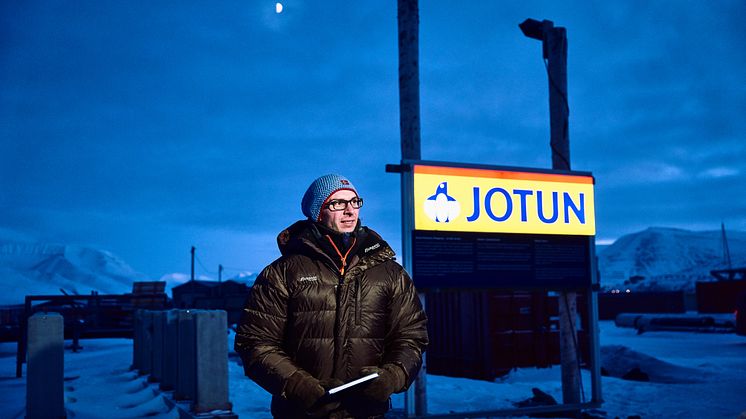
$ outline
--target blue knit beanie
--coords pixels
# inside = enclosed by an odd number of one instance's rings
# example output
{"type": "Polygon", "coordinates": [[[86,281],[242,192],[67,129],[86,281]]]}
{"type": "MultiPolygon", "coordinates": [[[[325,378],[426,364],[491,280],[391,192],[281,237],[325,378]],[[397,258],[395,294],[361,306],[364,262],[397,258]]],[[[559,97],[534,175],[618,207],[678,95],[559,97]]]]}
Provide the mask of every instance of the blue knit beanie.
{"type": "Polygon", "coordinates": [[[322,207],[329,197],[336,192],[340,190],[352,190],[357,196],[357,191],[351,182],[346,178],[337,174],[327,174],[316,179],[310,185],[302,198],[301,207],[303,214],[313,221],[318,221],[322,207]]]}

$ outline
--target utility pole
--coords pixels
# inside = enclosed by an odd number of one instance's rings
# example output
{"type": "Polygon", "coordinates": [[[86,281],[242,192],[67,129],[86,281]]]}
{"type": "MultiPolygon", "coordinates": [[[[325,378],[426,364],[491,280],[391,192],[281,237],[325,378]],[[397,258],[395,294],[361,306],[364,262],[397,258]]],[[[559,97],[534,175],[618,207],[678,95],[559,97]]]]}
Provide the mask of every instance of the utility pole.
{"type": "MultiPolygon", "coordinates": [[[[549,82],[550,120],[550,144],[552,155],[552,169],[570,171],[569,130],[569,105],[567,93],[567,42],[566,29],[562,27],[555,27],[552,21],[544,20],[540,22],[533,19],[528,19],[519,25],[525,36],[542,41],[543,57],[546,63],[549,82]]],[[[576,292],[559,292],[560,351],[563,398],[564,403],[580,403],[580,374],[577,347],[577,329],[575,324],[577,317],[576,292]]]]}
{"type": "Polygon", "coordinates": [[[723,251],[723,255],[724,259],[727,269],[732,270],[732,263],[726,233],[724,222],[721,222],[722,241],[723,251]]]}
{"type": "Polygon", "coordinates": [[[190,281],[194,281],[195,279],[195,248],[193,245],[191,248],[191,272],[190,281]]]}
{"type": "MultiPolygon", "coordinates": [[[[400,134],[402,162],[406,160],[421,160],[421,154],[419,76],[419,19],[418,0],[397,0],[399,73],[400,134]]],[[[411,253],[411,231],[412,227],[408,219],[412,213],[412,186],[409,180],[409,174],[400,169],[401,183],[402,221],[402,252],[404,256],[404,266],[412,273],[411,253]]],[[[405,416],[425,416],[427,412],[426,373],[426,359],[423,353],[422,366],[414,383],[414,391],[411,387],[405,394],[405,416]]],[[[424,307],[426,302],[424,294],[420,293],[419,297],[424,307]]]]}
{"type": "MultiPolygon", "coordinates": [[[[218,289],[218,296],[222,298],[222,276],[223,268],[222,264],[219,264],[218,275],[218,280],[219,284],[218,289]]],[[[225,300],[221,303],[225,304],[225,300]]]]}
{"type": "Polygon", "coordinates": [[[418,0],[398,0],[398,38],[399,56],[400,126],[402,159],[421,160],[421,154],[419,78],[419,50],[418,39],[419,25],[418,0]]]}

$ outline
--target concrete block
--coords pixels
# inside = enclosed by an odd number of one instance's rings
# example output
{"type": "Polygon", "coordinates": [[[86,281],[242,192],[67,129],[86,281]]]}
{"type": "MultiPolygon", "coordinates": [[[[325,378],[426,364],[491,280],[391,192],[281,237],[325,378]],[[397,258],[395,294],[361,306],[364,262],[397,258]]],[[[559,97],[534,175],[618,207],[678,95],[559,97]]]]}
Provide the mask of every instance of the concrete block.
{"type": "Polygon", "coordinates": [[[177,353],[178,345],[178,310],[169,310],[165,312],[164,321],[165,332],[163,350],[163,369],[162,367],[163,379],[159,388],[165,390],[174,390],[177,379],[178,371],[178,357],[177,353]]]}
{"type": "Polygon", "coordinates": [[[196,392],[196,374],[195,369],[196,365],[195,356],[195,310],[178,310],[177,314],[178,334],[177,338],[178,342],[176,353],[177,359],[177,379],[174,390],[174,400],[194,400],[196,392]]]}
{"type": "Polygon", "coordinates": [[[27,374],[26,397],[26,419],[49,419],[66,418],[64,407],[64,324],[63,317],[58,313],[37,313],[28,318],[27,339],[27,374]]]}
{"type": "Polygon", "coordinates": [[[142,340],[142,309],[138,309],[133,312],[133,350],[131,370],[139,370],[142,364],[141,359],[140,348],[142,340]]]}
{"type": "Polygon", "coordinates": [[[224,310],[206,310],[195,313],[196,351],[196,396],[192,405],[192,410],[197,413],[207,412],[215,410],[233,410],[229,401],[228,380],[227,315],[224,310]]]}
{"type": "Polygon", "coordinates": [[[139,375],[147,375],[151,373],[152,369],[153,325],[153,311],[147,310],[142,310],[141,341],[139,346],[140,362],[139,375]]]}
{"type": "Polygon", "coordinates": [[[152,368],[149,381],[158,382],[162,382],[163,372],[163,359],[164,351],[165,329],[165,311],[153,311],[153,317],[152,356],[152,368]]]}

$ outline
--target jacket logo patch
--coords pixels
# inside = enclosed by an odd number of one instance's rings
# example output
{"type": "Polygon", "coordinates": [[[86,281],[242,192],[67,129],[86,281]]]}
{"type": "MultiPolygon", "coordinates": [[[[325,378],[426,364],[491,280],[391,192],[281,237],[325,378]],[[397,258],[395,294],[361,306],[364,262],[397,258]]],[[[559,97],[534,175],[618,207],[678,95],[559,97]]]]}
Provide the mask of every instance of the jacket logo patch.
{"type": "Polygon", "coordinates": [[[379,248],[380,247],[380,243],[376,243],[376,244],[371,246],[364,249],[364,253],[368,253],[368,252],[379,248]]]}
{"type": "Polygon", "coordinates": [[[317,282],[318,280],[318,276],[314,275],[310,276],[303,276],[299,278],[299,282],[317,282]]]}

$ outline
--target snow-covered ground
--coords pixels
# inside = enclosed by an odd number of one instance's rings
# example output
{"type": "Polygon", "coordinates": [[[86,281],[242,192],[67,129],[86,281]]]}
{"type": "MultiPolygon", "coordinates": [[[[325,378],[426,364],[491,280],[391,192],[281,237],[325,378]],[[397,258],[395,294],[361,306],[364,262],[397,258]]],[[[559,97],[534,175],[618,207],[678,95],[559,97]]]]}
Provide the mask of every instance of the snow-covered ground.
{"type": "MultiPolygon", "coordinates": [[[[612,322],[601,322],[601,335],[603,366],[611,375],[622,375],[636,366],[649,375],[650,382],[629,381],[612,377],[602,377],[604,403],[601,409],[609,418],[639,415],[643,418],[738,418],[740,414],[746,415],[746,337],[729,334],[704,334],[673,332],[649,332],[638,336],[634,329],[616,328],[612,322]]],[[[168,407],[156,386],[129,370],[132,354],[131,341],[126,339],[82,340],[84,349],[79,353],[65,352],[65,396],[69,417],[78,419],[99,418],[178,418],[178,413],[168,407]]],[[[512,403],[530,398],[533,386],[561,400],[560,368],[547,369],[520,369],[494,382],[429,375],[427,381],[429,413],[438,413],[507,408],[512,407],[512,403]]],[[[229,364],[230,396],[235,412],[242,418],[269,418],[269,395],[243,375],[242,368],[231,358],[229,364]]],[[[25,378],[15,379],[15,344],[0,344],[0,418],[23,418],[25,402],[25,378]]],[[[590,375],[584,370],[583,382],[586,398],[590,399],[590,375]]],[[[394,397],[394,407],[403,407],[403,396],[394,397]]]]}

